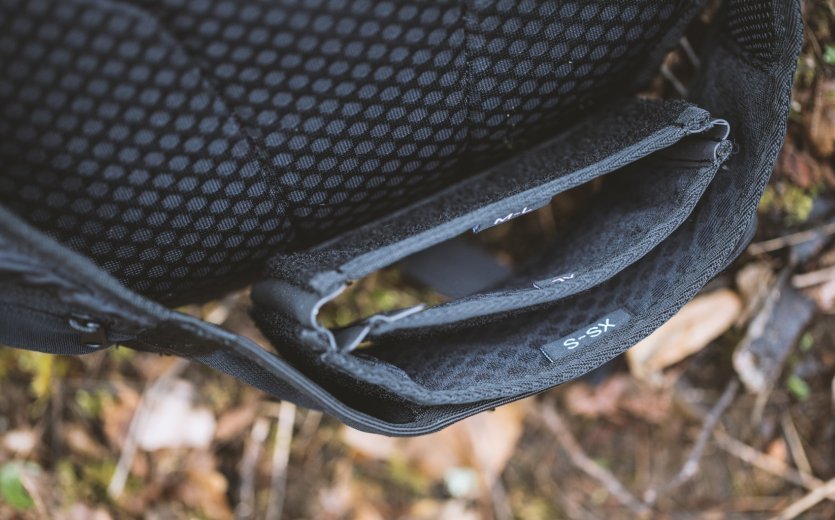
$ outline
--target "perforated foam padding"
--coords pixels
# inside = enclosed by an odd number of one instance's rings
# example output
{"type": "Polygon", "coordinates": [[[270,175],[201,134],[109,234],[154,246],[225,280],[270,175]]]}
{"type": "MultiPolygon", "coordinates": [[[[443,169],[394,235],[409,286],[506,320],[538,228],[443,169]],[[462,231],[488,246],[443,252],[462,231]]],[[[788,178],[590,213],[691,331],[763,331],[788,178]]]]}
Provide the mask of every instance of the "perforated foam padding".
{"type": "Polygon", "coordinates": [[[685,0],[504,1],[236,0],[1,0],[0,19],[0,203],[92,259],[129,287],[161,301],[216,288],[221,281],[255,278],[270,253],[311,245],[390,211],[481,169],[558,131],[597,101],[628,93],[634,74],[692,2],[685,0]]]}

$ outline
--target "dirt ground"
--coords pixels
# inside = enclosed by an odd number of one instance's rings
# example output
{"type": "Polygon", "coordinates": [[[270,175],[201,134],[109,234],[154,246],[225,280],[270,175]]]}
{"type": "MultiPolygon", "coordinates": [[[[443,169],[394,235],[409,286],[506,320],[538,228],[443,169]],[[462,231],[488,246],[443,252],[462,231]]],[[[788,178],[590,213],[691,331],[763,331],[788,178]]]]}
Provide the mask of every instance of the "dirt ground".
{"type": "MultiPolygon", "coordinates": [[[[0,518],[114,519],[119,518],[443,518],[448,519],[659,518],[835,518],[835,266],[835,49],[835,0],[805,0],[807,37],[798,68],[788,140],[760,208],[760,228],[751,248],[653,339],[666,347],[664,357],[646,345],[582,378],[543,394],[467,420],[437,434],[415,439],[389,439],[356,432],[321,414],[272,401],[259,392],[197,365],[120,348],[79,358],[49,356],[1,348],[0,357],[0,518]],[[768,370],[745,364],[745,350],[766,349],[774,359],[768,370]],[[687,333],[695,321],[707,331],[701,339],[687,333]]],[[[326,315],[334,324],[348,321],[356,314],[434,297],[409,288],[395,271],[363,280],[326,315]]],[[[537,236],[550,231],[555,221],[585,194],[581,190],[557,201],[547,215],[519,222],[513,232],[497,231],[486,236],[487,245],[511,255],[537,236]]],[[[183,309],[252,337],[259,335],[247,317],[245,292],[222,301],[183,309]]],[[[684,80],[688,72],[682,53],[669,57],[666,69],[684,80]]],[[[675,95],[670,80],[659,75],[647,95],[675,95]]]]}

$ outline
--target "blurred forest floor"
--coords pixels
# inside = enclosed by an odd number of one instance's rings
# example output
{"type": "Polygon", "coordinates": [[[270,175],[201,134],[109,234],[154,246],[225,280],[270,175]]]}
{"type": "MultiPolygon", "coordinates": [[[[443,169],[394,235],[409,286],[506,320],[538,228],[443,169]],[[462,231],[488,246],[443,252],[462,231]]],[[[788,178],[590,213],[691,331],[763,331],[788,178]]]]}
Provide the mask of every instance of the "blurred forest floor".
{"type": "MultiPolygon", "coordinates": [[[[0,518],[114,519],[119,518],[362,518],[526,519],[651,517],[656,518],[835,518],[835,353],[835,4],[835,0],[807,0],[804,5],[808,36],[799,65],[787,143],[760,209],[760,230],[749,251],[666,326],[629,353],[589,375],[544,394],[472,418],[433,435],[414,439],[390,439],[356,432],[319,413],[272,401],[257,391],[195,365],[120,348],[79,358],[56,357],[0,348],[0,518]]],[[[337,324],[375,308],[397,307],[428,295],[411,293],[396,272],[385,272],[358,283],[326,317],[337,324]]],[[[582,192],[558,199],[548,211],[501,228],[486,237],[488,244],[511,252],[552,229],[563,213],[571,211],[582,192]]],[[[185,310],[254,338],[260,337],[246,316],[246,293],[185,310]]],[[[688,65],[684,53],[672,55],[647,95],[676,95],[675,83],[686,79],[688,65]]]]}

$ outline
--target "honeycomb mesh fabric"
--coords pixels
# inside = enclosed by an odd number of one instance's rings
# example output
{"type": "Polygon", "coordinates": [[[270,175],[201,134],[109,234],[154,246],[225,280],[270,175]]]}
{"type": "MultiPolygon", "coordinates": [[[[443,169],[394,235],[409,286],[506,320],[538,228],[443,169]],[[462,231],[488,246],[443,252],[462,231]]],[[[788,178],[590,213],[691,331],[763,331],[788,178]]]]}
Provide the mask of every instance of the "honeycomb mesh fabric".
{"type": "Polygon", "coordinates": [[[644,0],[546,1],[373,1],[139,0],[119,3],[105,0],[1,0],[0,15],[0,203],[102,266],[128,287],[161,301],[214,288],[220,281],[257,277],[265,258],[278,251],[308,246],[418,199],[554,133],[598,101],[624,92],[636,70],[691,3],[644,0]]]}
{"type": "Polygon", "coordinates": [[[776,29],[773,24],[774,15],[773,10],[775,6],[762,2],[752,2],[748,0],[731,0],[728,5],[729,17],[728,32],[735,42],[754,58],[758,60],[766,60],[773,59],[774,47],[772,43],[776,37],[776,29]]]}

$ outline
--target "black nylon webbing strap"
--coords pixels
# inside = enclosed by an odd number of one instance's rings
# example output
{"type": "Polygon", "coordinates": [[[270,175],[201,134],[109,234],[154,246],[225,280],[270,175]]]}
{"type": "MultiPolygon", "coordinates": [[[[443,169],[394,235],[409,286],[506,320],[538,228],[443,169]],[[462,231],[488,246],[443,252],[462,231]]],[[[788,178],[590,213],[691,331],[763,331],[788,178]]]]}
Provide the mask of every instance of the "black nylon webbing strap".
{"type": "Polygon", "coordinates": [[[521,398],[579,376],[614,357],[661,325],[727,264],[749,238],[758,200],[770,175],[785,132],[793,70],[801,41],[800,6],[790,0],[731,1],[715,29],[689,103],[635,101],[586,119],[563,135],[438,194],[306,252],[274,259],[270,278],[254,288],[254,315],[281,355],[265,350],[248,339],[166,308],[126,288],[89,260],[0,207],[0,310],[0,344],[71,355],[97,351],[114,344],[190,358],[229,374],[280,398],[323,411],[356,428],[389,435],[413,435],[431,432],[467,416],[521,398]],[[560,239],[576,247],[550,250],[491,293],[453,301],[438,310],[409,309],[339,331],[328,331],[316,321],[316,310],[343,285],[415,252],[542,203],[561,191],[605,174],[606,181],[595,206],[576,220],[576,231],[560,239]],[[635,241],[590,240],[612,230],[635,241]],[[588,267],[588,273],[562,273],[560,266],[588,267]],[[727,126],[736,151],[728,155],[727,126]],[[354,349],[361,340],[371,340],[365,348],[354,349]]]}
{"type": "Polygon", "coordinates": [[[0,334],[0,344],[58,354],[81,354],[93,352],[121,343],[142,350],[190,358],[227,373],[263,390],[277,398],[290,400],[303,406],[321,409],[359,428],[387,431],[387,423],[355,411],[320,388],[274,354],[264,350],[252,341],[186,315],[165,308],[127,291],[88,260],[70,251],[33,229],[7,210],[0,208],[0,305],[14,308],[21,315],[4,314],[0,334]],[[73,320],[82,316],[90,323],[96,323],[105,333],[106,341],[100,345],[85,345],[82,333],[72,327],[73,320]]]}
{"type": "MultiPolygon", "coordinates": [[[[142,350],[192,359],[237,378],[266,392],[278,399],[285,399],[306,407],[319,409],[358,429],[390,435],[417,435],[433,431],[473,413],[500,404],[495,402],[459,407],[444,407],[411,415],[399,421],[370,415],[343,401],[344,397],[331,394],[278,356],[263,349],[250,340],[189,316],[165,308],[129,292],[87,260],[69,251],[30,227],[8,211],[0,208],[0,241],[4,246],[0,264],[0,305],[9,304],[35,321],[20,320],[0,328],[0,344],[57,354],[85,354],[120,343],[142,350]],[[82,343],[82,335],[70,325],[73,317],[83,313],[89,321],[99,324],[109,340],[103,345],[89,346],[82,343]],[[21,291],[28,295],[26,308],[14,296],[21,291]],[[11,262],[12,253],[24,260],[11,262]],[[42,292],[33,298],[35,287],[42,292]]],[[[374,406],[374,396],[368,396],[363,405],[374,406]]]]}
{"type": "Polygon", "coordinates": [[[429,248],[406,258],[403,262],[401,268],[405,276],[433,289],[448,298],[460,298],[483,292],[500,283],[508,277],[510,272],[509,268],[499,261],[484,248],[463,239],[454,239],[429,248]]]}

